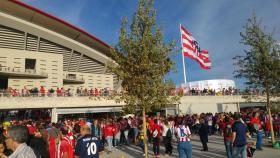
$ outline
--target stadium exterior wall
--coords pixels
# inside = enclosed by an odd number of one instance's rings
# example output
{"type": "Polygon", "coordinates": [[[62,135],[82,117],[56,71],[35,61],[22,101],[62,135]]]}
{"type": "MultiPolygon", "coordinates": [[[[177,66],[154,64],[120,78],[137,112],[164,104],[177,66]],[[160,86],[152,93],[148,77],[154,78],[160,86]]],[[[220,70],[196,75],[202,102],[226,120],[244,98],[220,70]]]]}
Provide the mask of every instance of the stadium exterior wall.
{"type": "Polygon", "coordinates": [[[18,89],[22,89],[25,85],[29,88],[43,86],[47,89],[57,87],[66,89],[71,88],[74,92],[77,87],[81,87],[89,89],[92,88],[107,88],[112,89],[117,88],[115,83],[116,83],[114,76],[106,73],[106,63],[111,59],[104,54],[108,53],[101,52],[81,43],[41,26],[32,23],[0,11],[0,47],[1,51],[0,55],[1,69],[3,68],[11,70],[18,69],[22,72],[24,72],[25,59],[29,58],[36,59],[36,71],[43,70],[48,74],[48,77],[44,79],[35,79],[31,77],[9,77],[8,82],[8,86],[18,89]],[[76,84],[72,84],[62,83],[67,74],[73,74],[84,80],[84,83],[76,84]],[[40,51],[42,45],[44,40],[50,42],[44,45],[51,44],[69,50],[68,55],[64,52],[58,52],[61,50],[53,50],[53,48],[49,48],[49,50],[40,51]],[[32,37],[36,37],[36,41],[32,40],[35,45],[34,50],[31,51],[27,49],[29,45],[28,46],[29,35],[32,37]],[[20,43],[20,47],[13,46],[20,43]],[[52,68],[52,65],[54,65],[58,68],[52,68]],[[55,64],[50,63],[56,61],[58,62],[55,64]],[[9,38],[5,35],[9,33],[9,38]],[[7,31],[6,28],[12,29],[7,31]],[[14,28],[16,32],[12,32],[14,28]],[[57,83],[55,85],[50,83],[57,83]],[[19,33],[22,35],[19,37],[19,33]],[[25,83],[29,82],[29,84],[25,83]]]}

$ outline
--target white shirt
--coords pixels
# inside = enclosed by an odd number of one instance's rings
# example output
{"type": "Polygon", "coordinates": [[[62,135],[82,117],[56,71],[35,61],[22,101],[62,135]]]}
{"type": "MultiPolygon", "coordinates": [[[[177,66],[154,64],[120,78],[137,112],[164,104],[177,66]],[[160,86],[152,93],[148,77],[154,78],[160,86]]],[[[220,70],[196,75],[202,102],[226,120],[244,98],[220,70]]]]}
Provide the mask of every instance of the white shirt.
{"type": "Polygon", "coordinates": [[[20,145],[19,145],[17,149],[8,157],[11,158],[36,158],[36,156],[33,150],[33,149],[26,145],[28,144],[24,143],[20,145]]]}
{"type": "Polygon", "coordinates": [[[165,137],[169,128],[165,125],[163,125],[163,127],[162,136],[165,137]]]}

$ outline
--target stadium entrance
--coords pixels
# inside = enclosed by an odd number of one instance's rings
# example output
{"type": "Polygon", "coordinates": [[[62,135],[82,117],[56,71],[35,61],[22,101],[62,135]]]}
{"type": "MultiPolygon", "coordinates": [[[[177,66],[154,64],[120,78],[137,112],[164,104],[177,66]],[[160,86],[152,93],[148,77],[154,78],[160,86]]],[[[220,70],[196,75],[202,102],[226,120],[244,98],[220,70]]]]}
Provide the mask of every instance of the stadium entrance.
{"type": "Polygon", "coordinates": [[[52,122],[56,122],[60,120],[68,119],[72,118],[79,119],[91,119],[99,117],[99,116],[105,118],[106,120],[106,118],[119,116],[122,112],[122,107],[120,106],[116,106],[114,107],[96,107],[78,108],[53,108],[52,110],[52,114],[51,116],[52,122]]]}
{"type": "Polygon", "coordinates": [[[107,112],[91,113],[84,113],[68,114],[59,114],[58,117],[58,121],[61,120],[71,120],[75,119],[76,120],[86,120],[90,122],[92,122],[92,120],[99,119],[103,118],[101,119],[117,118],[121,116],[122,116],[122,112],[120,111],[116,112],[107,112]]]}
{"type": "Polygon", "coordinates": [[[6,77],[0,77],[0,89],[7,89],[8,87],[8,78],[6,77]]]}

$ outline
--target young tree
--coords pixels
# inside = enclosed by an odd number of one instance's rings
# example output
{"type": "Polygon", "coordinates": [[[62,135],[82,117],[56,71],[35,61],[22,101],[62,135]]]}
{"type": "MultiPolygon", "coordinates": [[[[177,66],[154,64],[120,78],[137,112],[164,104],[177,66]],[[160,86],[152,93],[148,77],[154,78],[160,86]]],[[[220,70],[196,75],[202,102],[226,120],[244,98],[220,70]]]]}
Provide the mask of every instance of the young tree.
{"type": "Polygon", "coordinates": [[[264,29],[261,26],[261,22],[257,20],[257,18],[254,13],[251,18],[249,18],[247,23],[245,27],[245,32],[240,33],[241,37],[241,43],[246,46],[245,55],[239,56],[234,57],[235,63],[237,70],[234,71],[235,77],[240,78],[244,78],[247,80],[246,84],[252,88],[257,88],[265,90],[266,96],[267,109],[270,118],[271,136],[272,143],[276,142],[275,141],[273,127],[271,116],[271,109],[270,98],[275,95],[279,94],[280,72],[280,52],[279,45],[273,37],[273,33],[266,33],[264,29]]]}
{"type": "Polygon", "coordinates": [[[145,150],[145,154],[147,158],[146,124],[146,113],[154,109],[159,109],[164,106],[173,104],[179,99],[176,97],[172,97],[168,96],[168,92],[174,87],[171,81],[165,81],[164,76],[171,70],[174,63],[170,60],[169,56],[175,45],[175,41],[167,44],[163,43],[163,35],[159,27],[156,26],[156,12],[153,6],[153,0],[139,0],[138,8],[133,17],[129,28],[127,26],[128,22],[126,18],[123,18],[119,36],[119,41],[116,47],[112,52],[112,57],[115,63],[109,63],[108,68],[111,72],[117,75],[122,82],[123,94],[120,99],[126,103],[125,109],[130,112],[135,112],[135,110],[142,110],[145,150]]]}

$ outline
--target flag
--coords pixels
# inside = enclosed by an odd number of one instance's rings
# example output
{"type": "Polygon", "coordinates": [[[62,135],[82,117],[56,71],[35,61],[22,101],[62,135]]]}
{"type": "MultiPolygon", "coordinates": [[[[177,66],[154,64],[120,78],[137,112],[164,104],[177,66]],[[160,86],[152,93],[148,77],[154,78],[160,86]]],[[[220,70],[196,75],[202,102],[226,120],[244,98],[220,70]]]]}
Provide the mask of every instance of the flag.
{"type": "Polygon", "coordinates": [[[211,67],[211,62],[209,56],[208,51],[204,50],[201,50],[198,43],[190,33],[182,26],[180,27],[181,35],[182,51],[183,55],[192,59],[198,62],[200,65],[202,69],[210,69],[211,67]]]}

